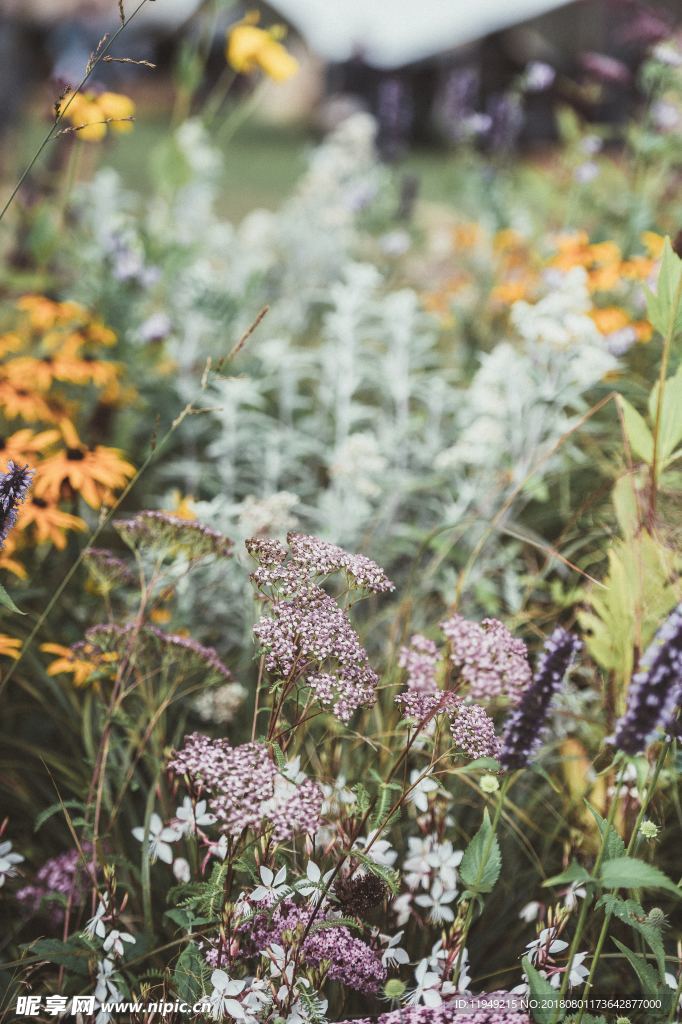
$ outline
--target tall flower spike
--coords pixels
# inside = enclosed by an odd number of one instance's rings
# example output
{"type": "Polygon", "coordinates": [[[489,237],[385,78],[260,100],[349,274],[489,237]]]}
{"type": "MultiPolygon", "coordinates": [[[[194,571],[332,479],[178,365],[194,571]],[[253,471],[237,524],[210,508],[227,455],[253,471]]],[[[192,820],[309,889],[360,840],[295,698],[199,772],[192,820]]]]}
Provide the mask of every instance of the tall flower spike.
{"type": "Polygon", "coordinates": [[[533,755],[541,744],[543,729],[552,699],[560,687],[566,674],[581,645],[577,638],[563,628],[557,627],[546,642],[531,683],[523,693],[517,706],[507,719],[499,759],[503,767],[508,770],[520,769],[528,766],[533,755]]]}
{"type": "Polygon", "coordinates": [[[657,728],[661,726],[671,731],[676,707],[682,694],[682,604],[679,604],[662,626],[641,658],[638,672],[633,676],[629,690],[626,711],[617,724],[612,741],[615,747],[627,754],[634,755],[643,751],[657,728]]]}
{"type": "Polygon", "coordinates": [[[28,466],[20,467],[10,460],[8,464],[7,472],[0,477],[0,549],[2,548],[9,533],[16,523],[19,505],[24,501],[32,481],[33,473],[28,466]]]}

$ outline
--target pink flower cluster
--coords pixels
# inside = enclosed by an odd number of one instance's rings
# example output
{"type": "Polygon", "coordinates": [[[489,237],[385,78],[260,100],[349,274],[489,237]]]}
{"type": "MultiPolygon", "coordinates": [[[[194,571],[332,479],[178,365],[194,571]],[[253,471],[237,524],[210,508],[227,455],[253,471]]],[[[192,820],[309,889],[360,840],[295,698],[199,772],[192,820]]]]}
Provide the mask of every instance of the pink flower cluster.
{"type": "Polygon", "coordinates": [[[455,613],[441,624],[441,628],[450,646],[450,659],[469,689],[469,694],[475,701],[489,700],[499,696],[507,696],[516,701],[532,680],[525,643],[514,638],[507,628],[499,621],[491,618],[485,619],[479,624],[468,620],[455,613]]]}
{"type": "Polygon", "coordinates": [[[407,671],[407,685],[410,690],[433,691],[436,687],[436,675],[439,658],[438,648],[433,641],[419,634],[415,634],[411,639],[410,645],[401,647],[399,652],[398,665],[407,671]]]}
{"type": "MultiPolygon", "coordinates": [[[[42,909],[41,904],[46,900],[45,910],[51,919],[58,925],[64,918],[63,906],[49,897],[61,896],[71,900],[74,907],[78,907],[85,897],[87,890],[87,873],[79,850],[74,848],[47,860],[37,872],[33,883],[18,890],[15,896],[18,902],[23,904],[32,915],[42,909]]],[[[85,841],[82,845],[83,854],[88,858],[92,853],[92,845],[85,841]]]]}
{"type": "MultiPolygon", "coordinates": [[[[327,977],[357,991],[369,994],[375,992],[386,979],[386,971],[378,954],[362,940],[354,936],[346,926],[333,924],[331,919],[318,914],[313,925],[302,946],[302,959],[307,965],[315,967],[325,962],[329,965],[327,977]],[[315,925],[321,925],[317,931],[315,925]]],[[[262,913],[248,923],[248,937],[256,949],[262,950],[274,943],[286,947],[291,944],[292,936],[302,936],[310,918],[311,910],[285,902],[270,917],[262,913]]]]}
{"type": "Polygon", "coordinates": [[[326,576],[338,572],[345,572],[349,580],[349,584],[372,593],[383,593],[392,591],[394,586],[379,565],[365,556],[350,553],[338,546],[314,536],[289,532],[287,536],[288,549],[277,540],[258,537],[252,538],[246,542],[247,549],[261,564],[251,576],[257,584],[279,586],[289,592],[303,588],[315,577],[326,576]]]}
{"type": "Polygon", "coordinates": [[[334,715],[346,723],[358,707],[373,705],[378,677],[369,665],[367,654],[349,620],[330,595],[315,585],[306,590],[273,604],[270,616],[262,617],[253,630],[266,656],[266,666],[269,672],[283,678],[291,677],[311,687],[322,704],[333,706],[334,715]]]}
{"type": "Polygon", "coordinates": [[[500,750],[500,741],[496,735],[493,721],[480,705],[460,702],[455,714],[450,718],[450,730],[456,745],[461,751],[473,760],[483,757],[498,757],[500,750]]]}
{"type": "Polygon", "coordinates": [[[458,996],[456,1001],[447,1001],[436,1007],[410,1006],[383,1014],[376,1018],[355,1019],[341,1022],[341,1024],[457,1024],[461,1021],[470,1024],[531,1024],[531,1019],[525,1010],[513,1008],[519,1003],[519,998],[502,991],[470,997],[473,1005],[477,999],[489,1004],[490,1008],[477,1008],[474,1004],[470,1010],[463,1009],[458,1005],[462,997],[458,996]]]}
{"type": "Polygon", "coordinates": [[[216,815],[220,829],[230,836],[239,835],[245,828],[257,831],[271,830],[274,841],[283,841],[298,833],[314,833],[319,825],[323,796],[321,788],[309,778],[297,784],[285,779],[277,768],[264,744],[248,743],[232,748],[226,739],[213,739],[195,732],[186,738],[183,748],[175,752],[167,766],[178,776],[186,778],[195,795],[208,795],[210,811],[216,815]]]}

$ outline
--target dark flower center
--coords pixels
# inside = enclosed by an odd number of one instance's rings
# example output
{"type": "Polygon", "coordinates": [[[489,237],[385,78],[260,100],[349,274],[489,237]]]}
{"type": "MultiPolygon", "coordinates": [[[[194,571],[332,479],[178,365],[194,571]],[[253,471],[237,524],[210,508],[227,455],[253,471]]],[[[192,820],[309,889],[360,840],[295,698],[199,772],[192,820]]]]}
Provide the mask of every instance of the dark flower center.
{"type": "Polygon", "coordinates": [[[33,497],[32,503],[39,508],[46,508],[48,504],[44,499],[37,497],[33,497]]]}
{"type": "Polygon", "coordinates": [[[71,461],[82,461],[85,457],[85,453],[81,449],[77,448],[68,448],[66,454],[67,459],[71,461]]]}

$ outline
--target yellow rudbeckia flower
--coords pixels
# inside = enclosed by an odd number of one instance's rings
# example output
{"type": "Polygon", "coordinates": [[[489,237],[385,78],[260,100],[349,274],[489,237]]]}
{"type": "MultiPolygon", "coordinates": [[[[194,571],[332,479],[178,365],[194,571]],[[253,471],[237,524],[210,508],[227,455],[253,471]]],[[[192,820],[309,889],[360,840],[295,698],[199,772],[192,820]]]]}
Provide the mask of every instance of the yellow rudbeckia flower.
{"type": "Polygon", "coordinates": [[[129,119],[133,117],[135,112],[135,104],[130,98],[122,94],[110,92],[97,93],[79,93],[73,96],[65,110],[64,116],[78,132],[78,136],[88,142],[99,142],[105,137],[109,128],[116,132],[125,133],[132,130],[132,123],[129,119]]]}

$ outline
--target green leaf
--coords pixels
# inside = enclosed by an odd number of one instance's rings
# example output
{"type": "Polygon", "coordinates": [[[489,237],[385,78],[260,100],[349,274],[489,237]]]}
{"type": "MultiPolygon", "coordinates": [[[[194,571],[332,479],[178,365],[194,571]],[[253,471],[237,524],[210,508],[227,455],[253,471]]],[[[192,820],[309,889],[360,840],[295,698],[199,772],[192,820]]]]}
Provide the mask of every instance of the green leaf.
{"type": "Polygon", "coordinates": [[[574,860],[565,871],[544,881],[542,887],[551,887],[576,883],[587,883],[595,881],[587,870],[577,863],[574,860]]]}
{"type": "Polygon", "coordinates": [[[635,972],[640,983],[645,997],[651,998],[655,998],[661,994],[661,984],[658,979],[656,973],[649,963],[642,957],[636,954],[623,944],[614,938],[614,942],[617,947],[629,962],[635,972]]]}
{"type": "Polygon", "coordinates": [[[178,996],[183,1001],[189,1003],[196,1003],[204,993],[204,979],[207,973],[205,964],[196,945],[190,941],[178,959],[174,972],[174,980],[178,996]]]}
{"type": "Polygon", "coordinates": [[[24,616],[26,613],[21,611],[15,604],[3,585],[0,583],[0,606],[1,606],[13,612],[24,616]]]}
{"type": "Polygon", "coordinates": [[[648,888],[658,888],[674,893],[677,897],[682,897],[682,890],[669,879],[666,874],[656,867],[636,858],[625,856],[606,861],[602,864],[600,875],[600,883],[607,888],[623,888],[627,889],[648,888]]]}
{"type": "Polygon", "coordinates": [[[55,939],[40,939],[34,943],[25,945],[21,948],[27,949],[31,953],[50,963],[65,967],[77,974],[87,976],[89,972],[89,962],[92,956],[92,950],[75,936],[65,942],[55,939]]]}
{"type": "MultiPolygon", "coordinates": [[[[609,860],[625,856],[625,845],[623,840],[613,826],[611,826],[607,837],[604,859],[609,860]]],[[[608,823],[589,802],[586,798],[585,803],[596,822],[602,837],[605,835],[608,823]]]]}
{"type": "Polygon", "coordinates": [[[481,827],[468,844],[460,865],[460,876],[468,889],[474,892],[486,893],[491,891],[499,878],[502,864],[501,854],[497,838],[493,833],[489,815],[486,808],[481,827]]]}
{"type": "MultiPolygon", "coordinates": [[[[671,462],[676,453],[676,449],[682,439],[682,363],[675,374],[666,380],[664,387],[659,426],[659,437],[658,450],[659,468],[663,468],[671,462]]],[[[648,409],[651,423],[655,425],[658,408],[659,390],[658,381],[650,393],[648,409]]]]}
{"type": "MultiPolygon", "coordinates": [[[[553,1008],[553,1003],[557,1001],[557,993],[550,984],[535,968],[528,957],[523,957],[522,966],[528,982],[530,997],[540,1005],[535,1008],[531,1008],[531,1014],[536,1024],[548,1024],[556,1012],[553,1008]],[[551,1008],[543,1007],[543,1002],[548,1003],[551,1008]]],[[[561,1011],[556,1020],[563,1020],[565,1012],[561,1011]]]]}
{"type": "Polygon", "coordinates": [[[648,291],[647,296],[647,307],[648,319],[662,336],[674,336],[682,326],[682,260],[675,254],[669,238],[665,238],[662,260],[655,293],[648,291]]]}
{"type": "Polygon", "coordinates": [[[83,812],[85,807],[81,800],[73,799],[67,799],[62,802],[58,802],[51,805],[40,813],[36,818],[34,826],[34,832],[37,832],[47,820],[55,814],[63,812],[66,809],[77,809],[83,812]]]}
{"type": "Polygon", "coordinates": [[[645,420],[640,414],[623,396],[619,395],[617,401],[622,412],[625,430],[630,447],[635,455],[648,465],[653,461],[654,442],[652,434],[645,420]]]}
{"type": "Polygon", "coordinates": [[[629,899],[623,900],[614,894],[605,894],[597,901],[596,907],[603,907],[607,913],[622,921],[643,936],[656,958],[660,976],[662,981],[665,968],[665,952],[660,929],[650,922],[645,911],[637,901],[629,899]]]}

